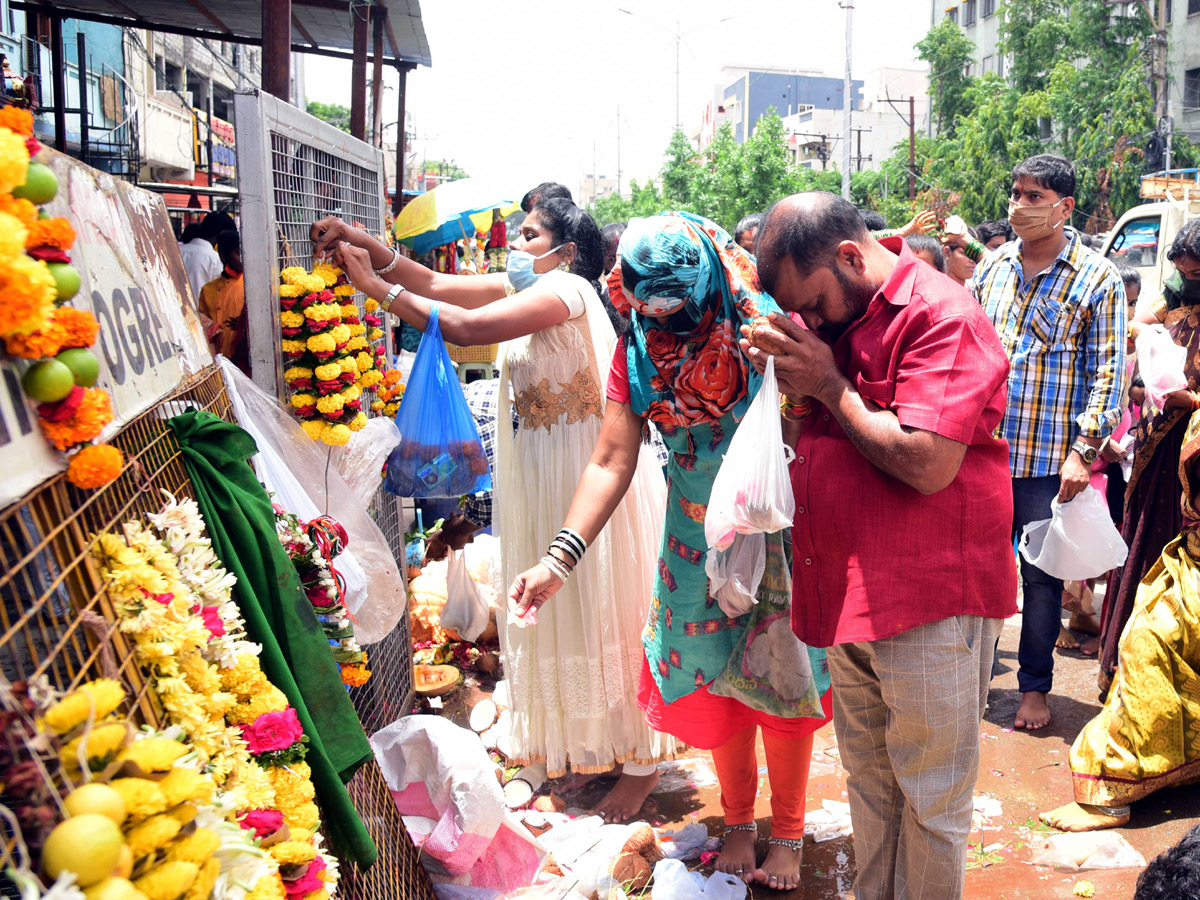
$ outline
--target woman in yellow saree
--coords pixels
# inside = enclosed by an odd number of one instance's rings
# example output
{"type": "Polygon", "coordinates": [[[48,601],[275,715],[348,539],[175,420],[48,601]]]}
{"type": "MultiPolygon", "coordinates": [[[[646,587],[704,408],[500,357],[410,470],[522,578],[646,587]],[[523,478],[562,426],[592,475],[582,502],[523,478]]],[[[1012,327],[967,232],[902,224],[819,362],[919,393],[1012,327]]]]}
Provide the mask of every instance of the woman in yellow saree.
{"type": "Polygon", "coordinates": [[[1200,413],[1192,413],[1184,438],[1178,475],[1183,485],[1183,527],[1139,585],[1134,607],[1121,636],[1117,669],[1103,709],[1077,736],[1069,754],[1075,802],[1040,816],[1049,825],[1067,831],[1084,831],[1124,825],[1130,818],[1130,804],[1160,789],[1200,780],[1200,511],[1200,413]]]}

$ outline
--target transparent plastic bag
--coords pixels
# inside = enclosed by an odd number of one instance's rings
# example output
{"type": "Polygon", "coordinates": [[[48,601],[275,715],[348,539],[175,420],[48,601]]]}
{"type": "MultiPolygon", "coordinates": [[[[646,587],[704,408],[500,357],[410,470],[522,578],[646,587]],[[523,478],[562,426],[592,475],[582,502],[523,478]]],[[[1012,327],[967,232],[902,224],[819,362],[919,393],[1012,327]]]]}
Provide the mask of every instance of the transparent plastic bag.
{"type": "Polygon", "coordinates": [[[394,421],[386,416],[380,416],[369,420],[365,427],[352,435],[349,443],[344,446],[332,448],[330,458],[351,491],[365,506],[369,504],[381,485],[384,467],[388,456],[400,441],[400,433],[394,421]]]}
{"type": "Polygon", "coordinates": [[[1025,559],[1049,575],[1064,580],[1084,580],[1101,576],[1125,563],[1128,549],[1120,533],[1113,524],[1106,500],[1093,488],[1089,486],[1070,502],[1061,504],[1056,498],[1051,505],[1052,518],[1029,523],[1023,531],[1019,550],[1025,559]]]}
{"type": "Polygon", "coordinates": [[[1176,344],[1167,330],[1160,325],[1145,325],[1141,330],[1135,342],[1139,371],[1145,386],[1147,397],[1158,410],[1163,409],[1166,396],[1174,391],[1186,389],[1188,385],[1185,369],[1187,351],[1185,347],[1176,344]]]}
{"type": "Polygon", "coordinates": [[[452,498],[492,489],[489,465],[473,418],[445,346],[438,322],[439,304],[434,302],[396,420],[402,442],[387,456],[385,488],[396,496],[416,498],[452,498]]]}
{"type": "Polygon", "coordinates": [[[720,608],[727,616],[736,617],[749,612],[757,601],[756,596],[765,570],[766,558],[765,535],[761,533],[747,535],[736,534],[730,546],[724,550],[710,549],[707,554],[705,567],[710,583],[710,595],[716,599],[720,608]]]}
{"type": "Polygon", "coordinates": [[[473,643],[487,627],[490,615],[489,605],[482,595],[478,584],[473,580],[467,565],[465,551],[449,550],[448,554],[447,601],[440,615],[440,623],[443,628],[455,631],[467,642],[473,643]]]}
{"type": "Polygon", "coordinates": [[[760,389],[733,437],[713,485],[705,520],[705,535],[709,548],[726,549],[732,544],[736,534],[772,533],[790,526],[794,517],[795,503],[788,468],[794,453],[783,441],[773,357],[769,357],[760,389]]]}

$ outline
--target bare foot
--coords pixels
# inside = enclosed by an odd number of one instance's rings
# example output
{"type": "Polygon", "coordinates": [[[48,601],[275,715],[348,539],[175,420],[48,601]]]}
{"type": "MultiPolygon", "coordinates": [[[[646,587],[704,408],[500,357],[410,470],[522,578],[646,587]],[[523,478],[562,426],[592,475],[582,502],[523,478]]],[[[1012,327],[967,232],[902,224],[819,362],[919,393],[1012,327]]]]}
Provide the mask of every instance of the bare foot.
{"type": "Polygon", "coordinates": [[[778,844],[770,844],[768,854],[761,867],[754,871],[754,880],[774,890],[781,891],[791,891],[796,889],[800,882],[800,868],[802,856],[802,850],[793,850],[778,844]]]}
{"type": "Polygon", "coordinates": [[[1051,715],[1048,703],[1047,695],[1041,692],[1031,691],[1022,694],[1022,700],[1015,717],[1014,727],[1018,729],[1037,730],[1043,728],[1051,722],[1051,715]]]}
{"type": "Polygon", "coordinates": [[[569,795],[581,791],[597,778],[615,776],[620,776],[621,768],[619,764],[606,773],[590,773],[586,774],[572,772],[562,779],[556,788],[556,792],[563,795],[569,795]]]}
{"type": "Polygon", "coordinates": [[[1062,831],[1075,832],[1091,831],[1123,826],[1129,822],[1130,816],[1127,808],[1122,816],[1110,816],[1094,806],[1078,804],[1073,802],[1052,811],[1040,814],[1039,818],[1045,823],[1062,831]]]}
{"type": "Polygon", "coordinates": [[[624,822],[636,816],[659,781],[659,774],[657,770],[649,775],[643,776],[634,776],[622,773],[614,787],[596,806],[591,812],[602,817],[607,822],[624,822]]]}
{"type": "Polygon", "coordinates": [[[722,850],[715,864],[716,871],[727,873],[748,883],[754,880],[756,872],[756,862],[755,845],[757,837],[756,831],[726,831],[722,850]]]}
{"type": "Polygon", "coordinates": [[[1056,648],[1066,650],[1079,649],[1079,644],[1069,630],[1060,624],[1060,633],[1055,643],[1056,648]]]}
{"type": "Polygon", "coordinates": [[[1093,637],[1081,642],[1079,649],[1084,656],[1093,656],[1097,655],[1101,643],[1099,637],[1093,637]]]}
{"type": "Polygon", "coordinates": [[[1073,613],[1069,620],[1067,627],[1072,630],[1081,632],[1092,635],[1100,635],[1100,622],[1096,616],[1083,613],[1073,613]]]}

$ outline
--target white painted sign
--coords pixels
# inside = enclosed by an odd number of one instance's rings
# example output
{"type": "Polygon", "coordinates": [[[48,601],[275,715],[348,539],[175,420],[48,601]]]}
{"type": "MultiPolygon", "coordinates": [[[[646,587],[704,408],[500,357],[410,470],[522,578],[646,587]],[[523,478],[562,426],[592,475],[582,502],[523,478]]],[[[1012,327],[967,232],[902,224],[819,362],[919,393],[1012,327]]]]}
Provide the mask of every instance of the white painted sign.
{"type": "MultiPolygon", "coordinates": [[[[98,385],[109,392],[116,417],[104,434],[110,435],[167,394],[185,379],[212,362],[162,197],[92,169],[69,157],[46,150],[39,159],[51,167],[59,178],[59,196],[45,207],[49,214],[67,216],[78,235],[70,255],[83,283],[71,305],[94,312],[100,324],[100,336],[93,349],[102,364],[98,385]]],[[[0,362],[0,508],[14,501],[67,465],[65,456],[55,451],[42,435],[34,408],[19,389],[19,377],[27,363],[5,359],[0,362]]]]}

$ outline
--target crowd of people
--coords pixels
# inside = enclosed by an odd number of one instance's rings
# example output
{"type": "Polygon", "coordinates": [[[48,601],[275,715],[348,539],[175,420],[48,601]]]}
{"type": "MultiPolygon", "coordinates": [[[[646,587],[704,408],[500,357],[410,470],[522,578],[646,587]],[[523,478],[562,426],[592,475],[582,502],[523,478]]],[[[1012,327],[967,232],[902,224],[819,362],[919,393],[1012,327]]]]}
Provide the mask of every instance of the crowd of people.
{"type": "Polygon", "coordinates": [[[814,732],[832,720],[847,775],[860,899],[962,896],[980,733],[1000,630],[1022,596],[1017,728],[1040,730],[1051,721],[1055,645],[1062,642],[1064,597],[1082,625],[1092,612],[1106,705],[1076,740],[1070,756],[1076,803],[1045,815],[1052,825],[1073,830],[1121,825],[1140,796],[1200,776],[1200,734],[1195,730],[1199,488],[1200,408],[1200,219],[1185,226],[1166,253],[1176,270],[1160,299],[1135,316],[1137,280],[1090,249],[1072,226],[1075,170],[1065,158],[1039,154],[1013,170],[1008,219],[969,229],[924,213],[897,232],[830,193],[796,194],[739,223],[734,234],[688,212],[668,213],[601,229],[560,184],[542,184],[525,197],[526,217],[509,249],[507,272],[465,276],[435,273],[334,217],[313,224],[315,253],[342,266],[355,286],[418,330],[436,313],[446,340],[461,346],[505,341],[499,379],[486,395],[496,484],[494,504],[469,497],[465,513],[497,529],[511,606],[500,615],[501,650],[512,703],[514,762],[544,761],[549,774],[616,772],[621,776],[597,810],[612,821],[634,817],[657,782],[656,764],[688,746],[712,752],[727,830],[717,869],[785,891],[799,886],[805,795],[814,732]],[[709,593],[704,520],[718,470],[773,356],[795,505],[791,529],[768,536],[764,577],[752,612],[731,618],[709,593]],[[1062,584],[1013,553],[1024,525],[1046,518],[1124,460],[1133,433],[1130,483],[1107,479],[1110,508],[1131,549],[1126,565],[1109,575],[1103,610],[1089,610],[1088,584],[1062,584]],[[1188,348],[1188,385],[1156,409],[1140,389],[1131,348],[1140,330],[1157,326],[1188,348]],[[755,858],[756,740],[762,732],[773,815],[767,856],[755,858]]]}

